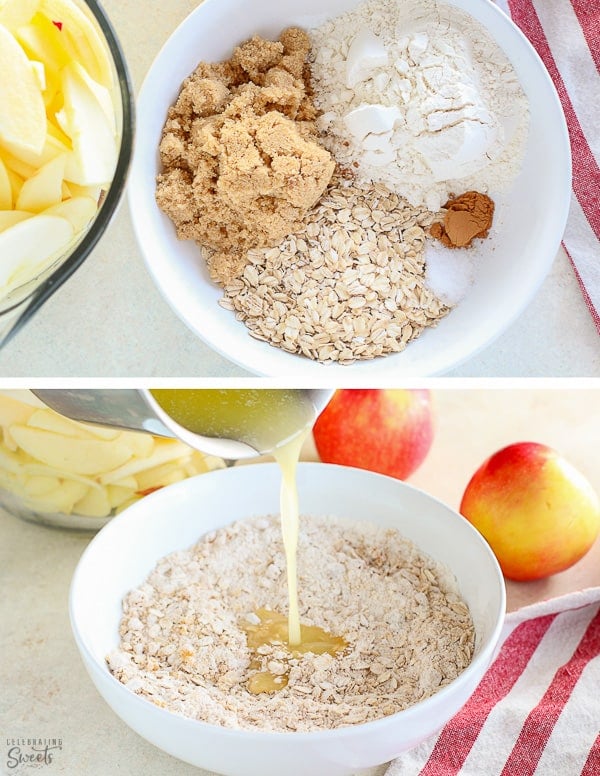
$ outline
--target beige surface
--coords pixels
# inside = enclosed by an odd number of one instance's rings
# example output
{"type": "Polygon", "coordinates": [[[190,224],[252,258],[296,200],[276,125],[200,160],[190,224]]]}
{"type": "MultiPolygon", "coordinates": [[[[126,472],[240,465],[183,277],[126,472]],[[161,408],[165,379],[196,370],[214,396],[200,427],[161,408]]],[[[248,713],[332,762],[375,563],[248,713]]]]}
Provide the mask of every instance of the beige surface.
{"type": "MultiPolygon", "coordinates": [[[[201,776],[202,772],[166,756],[133,733],[105,706],[85,673],[70,633],[67,609],[68,588],[74,568],[89,539],[88,535],[57,531],[25,523],[0,512],[0,623],[0,655],[0,773],[6,762],[6,739],[16,737],[61,737],[64,745],[48,773],[72,776],[105,776],[116,773],[126,776],[201,776]]],[[[472,473],[488,455],[508,443],[526,440],[544,442],[562,451],[589,479],[600,493],[600,469],[597,452],[600,435],[600,389],[581,391],[551,390],[435,391],[436,435],[430,454],[411,482],[456,507],[472,473]]],[[[600,585],[600,540],[577,566],[544,582],[509,585],[509,608],[583,587],[600,585]]],[[[314,449],[311,443],[306,447],[304,458],[314,458],[314,449]]]]}
{"type": "MultiPolygon", "coordinates": [[[[37,316],[0,354],[0,375],[30,377],[51,376],[242,376],[247,373],[204,345],[179,320],[159,294],[146,271],[136,245],[128,215],[126,202],[98,247],[77,274],[47,303],[37,316]]],[[[497,341],[451,374],[467,376],[512,376],[529,375],[600,376],[600,350],[597,334],[566,256],[561,249],[551,273],[527,311],[497,341]]],[[[156,53],[178,23],[197,5],[197,0],[173,0],[169,2],[125,0],[104,0],[103,5],[111,18],[125,50],[135,87],[139,87],[156,53]]]]}

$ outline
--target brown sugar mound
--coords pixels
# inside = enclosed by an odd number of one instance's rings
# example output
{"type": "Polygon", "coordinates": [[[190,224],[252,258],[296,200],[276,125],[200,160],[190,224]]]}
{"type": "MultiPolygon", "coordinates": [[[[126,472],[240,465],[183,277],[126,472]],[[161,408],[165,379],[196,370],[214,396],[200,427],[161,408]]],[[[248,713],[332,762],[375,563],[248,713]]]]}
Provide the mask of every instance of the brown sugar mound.
{"type": "Polygon", "coordinates": [[[485,238],[492,224],[494,211],[494,202],[487,195],[474,191],[469,191],[449,201],[443,206],[446,210],[443,223],[437,222],[431,226],[430,233],[433,237],[441,241],[445,246],[453,248],[460,248],[469,246],[474,238],[478,237],[485,238]]]}
{"type": "Polygon", "coordinates": [[[160,156],[163,169],[157,180],[156,199],[159,206],[173,221],[180,239],[192,239],[205,249],[205,255],[212,277],[224,285],[240,275],[247,263],[246,252],[251,248],[275,246],[286,236],[300,228],[304,216],[318,201],[331,179],[335,164],[329,152],[319,145],[314,121],[316,113],[311,97],[310,76],[307,60],[310,47],[308,36],[301,29],[291,28],[282,32],[278,41],[269,41],[256,36],[236,48],[230,60],[214,64],[202,62],[183,84],[177,103],[169,110],[160,145],[160,156]]]}

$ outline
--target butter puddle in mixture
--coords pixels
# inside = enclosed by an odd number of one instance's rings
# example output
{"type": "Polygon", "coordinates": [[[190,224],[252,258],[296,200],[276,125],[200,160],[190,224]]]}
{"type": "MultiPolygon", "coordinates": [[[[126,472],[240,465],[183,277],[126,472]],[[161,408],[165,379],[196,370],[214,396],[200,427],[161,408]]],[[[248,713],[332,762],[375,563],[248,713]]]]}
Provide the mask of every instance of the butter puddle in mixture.
{"type": "MultiPolygon", "coordinates": [[[[191,390],[161,389],[150,392],[162,408],[180,425],[200,435],[232,439],[244,442],[258,451],[271,453],[281,469],[281,483],[280,504],[281,526],[286,562],[288,598],[288,618],[263,608],[256,612],[260,625],[244,625],[249,647],[255,649],[266,644],[285,644],[292,654],[309,652],[333,654],[346,646],[346,642],[318,628],[300,625],[297,583],[297,555],[299,524],[299,512],[296,473],[301,450],[315,420],[315,408],[304,392],[294,390],[248,389],[205,389],[191,390]],[[318,645],[320,652],[312,649],[318,645]]],[[[260,671],[249,679],[248,688],[251,693],[271,692],[281,689],[287,684],[287,676],[260,671]]]]}
{"type": "MultiPolygon", "coordinates": [[[[257,655],[260,648],[268,645],[275,646],[280,645],[288,648],[292,657],[298,657],[309,652],[318,655],[326,654],[334,655],[346,648],[347,643],[343,638],[334,636],[317,626],[300,625],[301,634],[298,642],[293,645],[288,641],[288,617],[267,609],[259,609],[256,613],[259,624],[243,623],[242,628],[247,634],[248,647],[257,655]]],[[[287,668],[282,666],[283,674],[272,671],[259,671],[249,677],[248,690],[254,694],[274,692],[288,685],[287,668]]],[[[261,664],[256,656],[250,664],[250,669],[259,669],[261,664]]]]}

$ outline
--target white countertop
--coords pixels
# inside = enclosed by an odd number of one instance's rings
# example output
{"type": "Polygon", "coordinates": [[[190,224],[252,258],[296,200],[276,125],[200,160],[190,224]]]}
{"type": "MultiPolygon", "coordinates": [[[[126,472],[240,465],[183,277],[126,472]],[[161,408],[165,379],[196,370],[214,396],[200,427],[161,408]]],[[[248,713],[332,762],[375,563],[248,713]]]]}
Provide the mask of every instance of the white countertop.
{"type": "MultiPolygon", "coordinates": [[[[0,773],[31,774],[31,768],[7,770],[7,740],[19,738],[61,738],[62,746],[50,768],[41,767],[36,773],[70,776],[140,776],[202,776],[203,772],[174,759],[145,742],[114,715],[95,690],[81,663],[70,630],[67,607],[68,589],[74,568],[91,537],[84,533],[75,533],[29,524],[0,511],[0,655],[0,773]]],[[[436,428],[434,443],[426,461],[409,482],[456,507],[470,476],[485,457],[506,444],[520,440],[539,441],[559,449],[600,490],[600,468],[597,462],[597,441],[600,436],[600,388],[586,391],[546,390],[495,391],[449,390],[435,392],[436,428]]],[[[508,609],[573,590],[600,585],[600,540],[576,566],[547,580],[524,584],[508,583],[508,609]]],[[[302,457],[315,458],[314,448],[309,442],[302,457]]]]}
{"type": "MultiPolygon", "coordinates": [[[[28,325],[0,353],[0,375],[15,377],[116,377],[161,376],[218,377],[247,376],[245,371],[206,346],[177,317],[158,292],[143,263],[130,223],[125,201],[100,244],[79,271],[59,290],[28,325]]],[[[550,274],[526,312],[489,347],[452,372],[451,376],[600,376],[600,349],[598,336],[567,258],[561,249],[550,274]]],[[[198,5],[197,0],[150,1],[142,4],[135,0],[104,0],[103,4],[114,25],[128,60],[136,90],[158,51],[179,22],[198,5]]]]}

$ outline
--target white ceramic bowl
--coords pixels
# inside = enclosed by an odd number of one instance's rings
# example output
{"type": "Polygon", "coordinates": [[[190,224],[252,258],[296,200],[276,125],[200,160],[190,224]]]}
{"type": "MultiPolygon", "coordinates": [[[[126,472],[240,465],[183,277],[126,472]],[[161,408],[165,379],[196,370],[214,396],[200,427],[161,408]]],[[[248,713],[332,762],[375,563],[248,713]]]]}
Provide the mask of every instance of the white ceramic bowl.
{"type": "Polygon", "coordinates": [[[275,733],[232,730],[196,721],[165,711],[127,689],[108,672],[104,657],[117,646],[122,599],[129,590],[140,584],[163,555],[193,545],[204,533],[242,518],[278,513],[279,469],[275,464],[256,464],[210,473],[164,489],[144,499],[112,520],[89,544],[75,572],[70,593],[70,617],[75,638],[87,670],[103,698],[130,727],[156,746],[187,762],[229,776],[339,776],[385,762],[434,733],[459,710],[477,686],[491,660],[501,629],[505,607],[505,588],[499,566],[485,541],[464,518],[428,495],[400,481],[361,470],[324,464],[300,464],[298,481],[301,513],[319,515],[335,515],[354,520],[365,519],[398,529],[431,556],[447,565],[456,575],[461,592],[471,610],[476,632],[475,656],[466,671],[432,697],[404,711],[372,722],[329,731],[305,733],[275,733]]]}
{"type": "Polygon", "coordinates": [[[134,228],[147,265],[160,291],[182,320],[214,349],[255,374],[336,378],[353,376],[431,375],[446,372],[492,342],[525,309],[551,267],[563,233],[569,207],[571,169],[568,136],[560,104],[550,78],[533,48],[513,23],[489,0],[447,0],[478,18],[509,57],[529,99],[532,120],[522,171],[499,220],[497,236],[486,240],[485,255],[472,288],[458,306],[436,328],[428,329],[401,353],[348,366],[324,365],[253,339],[234,315],[218,306],[221,290],[211,282],[195,243],[178,241],[172,223],[158,208],[154,199],[155,179],[160,168],[158,147],[168,107],[176,100],[183,79],[190,74],[200,60],[217,61],[229,56],[233,47],[254,34],[276,36],[290,24],[308,28],[357,5],[360,0],[254,0],[250,13],[244,0],[205,0],[177,29],[158,55],[139,94],[137,136],[129,193],[134,228]]]}

